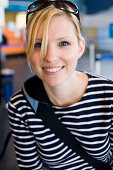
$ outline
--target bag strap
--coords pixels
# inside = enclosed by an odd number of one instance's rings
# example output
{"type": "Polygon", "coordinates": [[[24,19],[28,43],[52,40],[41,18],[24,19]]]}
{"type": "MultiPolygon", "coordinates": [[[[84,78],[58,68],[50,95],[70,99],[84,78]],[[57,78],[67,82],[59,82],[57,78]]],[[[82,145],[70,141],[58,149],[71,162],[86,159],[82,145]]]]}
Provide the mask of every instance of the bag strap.
{"type": "MultiPolygon", "coordinates": [[[[61,122],[57,117],[55,114],[53,109],[52,106],[46,103],[40,102],[38,100],[37,108],[37,112],[35,107],[35,112],[38,116],[39,118],[43,120],[44,123],[47,128],[50,128],[51,131],[71,149],[79,155],[83,159],[87,162],[97,170],[112,170],[109,164],[108,163],[104,163],[96,159],[91,156],[84,150],[80,144],[76,139],[65,126],[65,125],[61,123],[61,122]]],[[[36,101],[29,96],[26,91],[24,87],[23,90],[23,91],[28,101],[31,105],[32,107],[33,99],[36,103],[36,101]]]]}

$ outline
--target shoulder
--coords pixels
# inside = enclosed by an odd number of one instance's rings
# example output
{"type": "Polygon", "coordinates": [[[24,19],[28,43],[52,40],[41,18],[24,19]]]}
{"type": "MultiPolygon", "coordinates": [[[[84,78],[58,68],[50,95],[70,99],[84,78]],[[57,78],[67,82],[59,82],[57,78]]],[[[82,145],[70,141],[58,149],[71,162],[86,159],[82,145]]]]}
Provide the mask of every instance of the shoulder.
{"type": "Polygon", "coordinates": [[[36,76],[34,76],[30,78],[25,81],[22,88],[19,91],[15,92],[15,93],[10,99],[8,103],[8,110],[15,112],[13,111],[19,111],[20,114],[20,112],[23,113],[27,111],[27,110],[31,110],[31,108],[33,112],[34,111],[33,109],[37,102],[34,102],[34,96],[39,95],[39,93],[41,97],[42,93],[40,91],[40,85],[42,88],[41,83],[42,83],[40,79],[36,76]],[[30,101],[32,101],[32,103],[30,102],[29,101],[24,91],[24,88],[27,94],[30,98],[30,101]],[[33,102],[33,107],[32,105],[33,102]]]}
{"type": "Polygon", "coordinates": [[[8,115],[10,122],[14,123],[16,119],[17,120],[22,120],[23,116],[24,111],[23,113],[22,109],[26,102],[22,91],[21,89],[20,91],[16,92],[10,99],[8,103],[8,115]]]}
{"type": "Polygon", "coordinates": [[[93,98],[95,94],[96,98],[97,96],[103,98],[108,98],[109,96],[110,100],[113,100],[113,81],[101,76],[96,75],[88,73],[89,80],[88,82],[87,91],[86,89],[87,95],[94,95],[92,96],[93,98]]]}
{"type": "Polygon", "coordinates": [[[8,110],[13,110],[15,109],[20,112],[21,111],[22,113],[23,111],[24,113],[23,108],[31,108],[31,105],[29,103],[23,90],[24,85],[26,85],[26,88],[29,88],[31,92],[35,89],[33,88],[32,87],[32,83],[33,85],[37,78],[35,77],[37,76],[34,76],[30,78],[25,81],[22,88],[16,92],[14,94],[10,99],[8,103],[8,110]]]}
{"type": "Polygon", "coordinates": [[[32,107],[25,96],[23,92],[23,90],[19,90],[21,91],[16,92],[10,99],[8,103],[8,115],[10,122],[15,122],[16,120],[19,121],[25,122],[25,121],[28,116],[29,115],[33,115],[34,113],[34,111],[32,107]]]}
{"type": "Polygon", "coordinates": [[[9,102],[14,103],[15,103],[19,100],[21,100],[25,97],[24,96],[22,89],[14,93],[14,95],[10,98],[9,102]]]}
{"type": "Polygon", "coordinates": [[[94,74],[87,73],[87,76],[88,74],[90,84],[94,84],[98,85],[98,84],[106,86],[110,86],[113,87],[113,80],[111,80],[105,77],[94,74]]]}
{"type": "MultiPolygon", "coordinates": [[[[37,76],[34,76],[30,78],[25,81],[23,85],[28,92],[33,93],[36,91],[34,89],[38,86],[36,85],[40,83],[38,83],[39,80],[37,76]]],[[[21,89],[14,93],[14,95],[10,98],[9,103],[11,103],[15,105],[16,107],[17,103],[28,101],[27,100],[23,90],[23,86],[21,89]]]]}
{"type": "Polygon", "coordinates": [[[20,90],[16,92],[15,93],[10,99],[8,103],[8,108],[14,108],[19,109],[20,107],[21,106],[25,104],[26,103],[27,105],[27,101],[22,90],[20,90]]]}

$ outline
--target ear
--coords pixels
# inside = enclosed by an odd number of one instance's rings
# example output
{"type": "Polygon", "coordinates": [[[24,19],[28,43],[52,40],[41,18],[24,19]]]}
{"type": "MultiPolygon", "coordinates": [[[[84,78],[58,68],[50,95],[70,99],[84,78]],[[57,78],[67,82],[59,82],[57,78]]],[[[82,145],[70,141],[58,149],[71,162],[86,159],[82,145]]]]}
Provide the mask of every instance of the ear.
{"type": "Polygon", "coordinates": [[[82,56],[85,50],[85,42],[84,38],[82,38],[79,40],[79,45],[78,43],[79,46],[79,50],[78,52],[79,56],[78,54],[78,59],[82,56]]]}

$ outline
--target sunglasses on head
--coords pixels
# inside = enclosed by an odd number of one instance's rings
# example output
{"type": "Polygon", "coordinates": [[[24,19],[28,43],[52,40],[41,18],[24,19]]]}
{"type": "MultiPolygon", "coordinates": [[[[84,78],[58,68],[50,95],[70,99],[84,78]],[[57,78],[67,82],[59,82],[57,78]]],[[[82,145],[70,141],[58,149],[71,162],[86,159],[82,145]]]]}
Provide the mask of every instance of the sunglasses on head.
{"type": "Polygon", "coordinates": [[[29,14],[30,14],[36,11],[39,11],[51,5],[52,4],[57,8],[64,11],[68,13],[71,13],[76,16],[80,23],[80,19],[78,7],[73,3],[69,1],[63,0],[65,1],[53,0],[38,0],[34,2],[29,5],[27,9],[26,18],[26,25],[28,21],[28,18],[29,14]]]}

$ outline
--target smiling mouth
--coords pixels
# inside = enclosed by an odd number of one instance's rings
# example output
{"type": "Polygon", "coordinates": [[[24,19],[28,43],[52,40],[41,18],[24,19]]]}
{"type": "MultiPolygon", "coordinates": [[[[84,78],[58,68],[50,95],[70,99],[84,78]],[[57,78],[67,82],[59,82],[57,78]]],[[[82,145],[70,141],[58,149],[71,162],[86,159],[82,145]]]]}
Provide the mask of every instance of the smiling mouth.
{"type": "Polygon", "coordinates": [[[60,67],[52,68],[42,68],[46,71],[52,73],[54,73],[62,69],[64,66],[60,67]]]}

